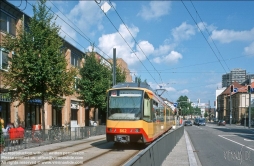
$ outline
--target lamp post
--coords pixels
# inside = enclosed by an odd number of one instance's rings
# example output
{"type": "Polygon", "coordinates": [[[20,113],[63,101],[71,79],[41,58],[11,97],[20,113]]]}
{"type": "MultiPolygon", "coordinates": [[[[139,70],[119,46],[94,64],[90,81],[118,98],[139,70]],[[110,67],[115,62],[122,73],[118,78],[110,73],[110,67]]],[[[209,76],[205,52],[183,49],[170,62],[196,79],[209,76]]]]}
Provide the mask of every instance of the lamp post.
{"type": "Polygon", "coordinates": [[[231,97],[234,87],[235,86],[231,85],[230,92],[230,126],[232,123],[232,98],[231,97]]]}
{"type": "Polygon", "coordinates": [[[249,98],[249,129],[251,126],[251,85],[248,86],[249,98]]]}

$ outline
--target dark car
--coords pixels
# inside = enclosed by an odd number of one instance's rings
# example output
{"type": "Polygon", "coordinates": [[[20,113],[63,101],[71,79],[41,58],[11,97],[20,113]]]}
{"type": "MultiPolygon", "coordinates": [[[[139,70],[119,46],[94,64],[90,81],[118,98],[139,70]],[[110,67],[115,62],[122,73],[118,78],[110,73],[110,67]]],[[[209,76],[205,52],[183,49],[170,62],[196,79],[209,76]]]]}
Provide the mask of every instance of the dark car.
{"type": "Polygon", "coordinates": [[[192,122],[189,120],[187,120],[184,122],[184,126],[192,126],[192,122]]]}
{"type": "Polygon", "coordinates": [[[196,118],[194,121],[194,125],[198,125],[199,121],[199,118],[196,118]]]}
{"type": "Polygon", "coordinates": [[[217,126],[225,126],[226,124],[225,120],[219,120],[217,124],[219,125],[217,126]]]}
{"type": "Polygon", "coordinates": [[[194,125],[202,126],[206,126],[206,122],[205,118],[196,118],[194,121],[194,125]]]}
{"type": "Polygon", "coordinates": [[[205,118],[200,118],[197,125],[200,126],[206,126],[206,122],[205,118]]]}

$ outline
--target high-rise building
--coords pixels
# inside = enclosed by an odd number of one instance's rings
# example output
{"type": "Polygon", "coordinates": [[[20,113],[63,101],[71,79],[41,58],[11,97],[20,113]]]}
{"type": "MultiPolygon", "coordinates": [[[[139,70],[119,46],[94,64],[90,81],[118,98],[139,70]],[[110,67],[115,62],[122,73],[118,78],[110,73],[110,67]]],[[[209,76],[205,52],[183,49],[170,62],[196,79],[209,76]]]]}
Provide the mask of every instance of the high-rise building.
{"type": "Polygon", "coordinates": [[[232,70],[230,71],[232,72],[222,75],[222,87],[227,87],[233,83],[234,82],[238,82],[240,84],[244,83],[246,80],[246,70],[240,69],[241,68],[237,68],[232,70]]]}

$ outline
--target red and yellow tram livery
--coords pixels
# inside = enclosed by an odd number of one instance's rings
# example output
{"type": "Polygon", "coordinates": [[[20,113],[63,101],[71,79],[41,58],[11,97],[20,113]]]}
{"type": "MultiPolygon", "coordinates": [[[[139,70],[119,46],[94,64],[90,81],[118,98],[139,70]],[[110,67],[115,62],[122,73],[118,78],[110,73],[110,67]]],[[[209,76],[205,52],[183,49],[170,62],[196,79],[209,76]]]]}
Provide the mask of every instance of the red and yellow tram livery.
{"type": "Polygon", "coordinates": [[[149,143],[153,141],[160,136],[166,132],[172,127],[173,123],[173,113],[171,108],[165,104],[165,102],[152,90],[148,84],[144,83],[119,83],[112,88],[108,90],[107,95],[107,108],[106,137],[108,142],[112,141],[122,143],[131,143],[135,142],[140,143],[149,143]]]}

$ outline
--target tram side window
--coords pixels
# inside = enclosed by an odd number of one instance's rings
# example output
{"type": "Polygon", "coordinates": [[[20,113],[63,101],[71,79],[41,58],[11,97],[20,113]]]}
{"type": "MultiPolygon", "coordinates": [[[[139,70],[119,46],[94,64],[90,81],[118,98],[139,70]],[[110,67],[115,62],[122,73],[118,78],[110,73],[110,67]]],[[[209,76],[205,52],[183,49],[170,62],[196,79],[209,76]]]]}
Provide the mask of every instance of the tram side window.
{"type": "Polygon", "coordinates": [[[143,120],[147,121],[151,121],[151,104],[150,99],[146,99],[145,97],[144,102],[144,113],[143,120]]]}

